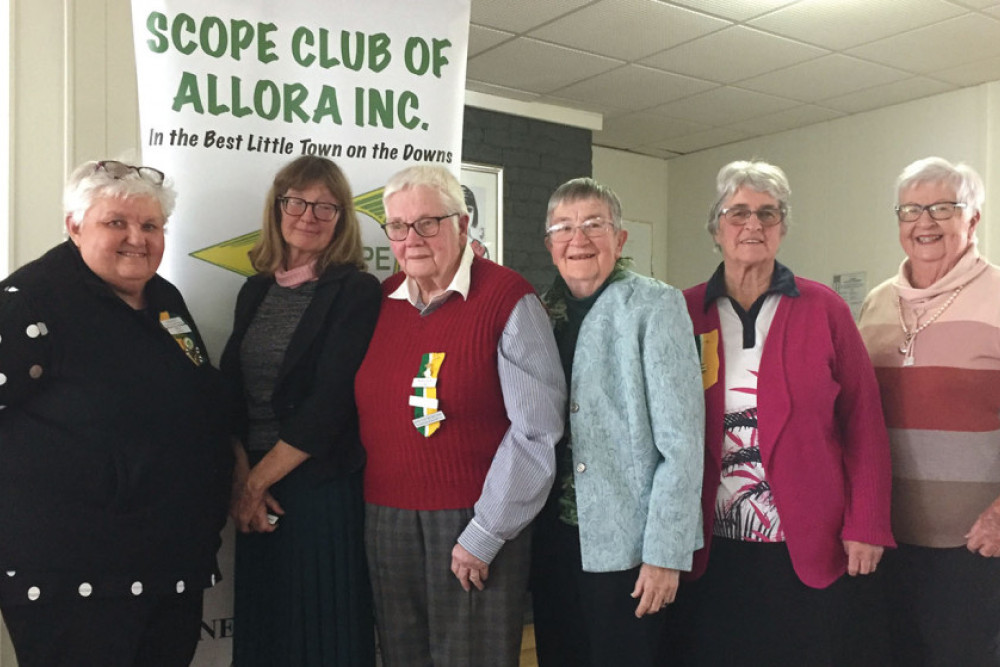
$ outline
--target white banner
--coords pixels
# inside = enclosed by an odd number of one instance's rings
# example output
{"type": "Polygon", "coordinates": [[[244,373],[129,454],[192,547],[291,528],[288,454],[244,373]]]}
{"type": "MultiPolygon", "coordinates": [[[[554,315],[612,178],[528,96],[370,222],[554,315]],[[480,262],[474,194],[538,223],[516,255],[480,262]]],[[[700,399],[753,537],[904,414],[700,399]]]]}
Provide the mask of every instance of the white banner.
{"type": "MultiPolygon", "coordinates": [[[[460,175],[464,90],[470,0],[361,0],[284,0],[279,3],[261,0],[132,0],[132,11],[138,82],[143,163],[164,171],[178,192],[177,206],[168,226],[166,250],[159,272],[180,288],[216,361],[231,327],[232,304],[245,276],[252,272],[246,254],[256,238],[273,174],[283,165],[301,154],[324,155],[338,162],[350,179],[362,228],[369,270],[383,278],[393,271],[393,257],[378,223],[384,221],[380,190],[390,174],[413,163],[438,163],[460,175]]],[[[227,539],[224,585],[209,592],[197,665],[229,665],[231,649],[231,539],[227,539]]]]}

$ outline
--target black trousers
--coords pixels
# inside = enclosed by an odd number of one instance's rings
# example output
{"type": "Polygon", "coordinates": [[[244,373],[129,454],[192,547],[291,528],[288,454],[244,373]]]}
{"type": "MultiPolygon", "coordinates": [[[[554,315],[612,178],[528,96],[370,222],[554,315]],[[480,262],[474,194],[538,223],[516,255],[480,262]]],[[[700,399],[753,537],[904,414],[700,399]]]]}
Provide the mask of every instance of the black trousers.
{"type": "Polygon", "coordinates": [[[964,548],[930,548],[900,544],[897,550],[887,552],[882,565],[886,571],[894,665],[909,667],[983,667],[1000,665],[998,638],[1000,631],[1000,559],[983,557],[964,548]]]}
{"type": "Polygon", "coordinates": [[[199,590],[171,596],[153,596],[128,599],[116,598],[81,598],[49,603],[2,605],[2,612],[12,640],[19,667],[185,667],[191,663],[200,638],[203,592],[199,590]]]}
{"type": "Polygon", "coordinates": [[[705,573],[697,582],[682,582],[676,603],[668,608],[667,650],[675,656],[675,664],[704,667],[837,667],[864,664],[845,659],[843,650],[847,631],[847,598],[851,584],[843,577],[824,590],[810,588],[797,579],[785,543],[751,543],[715,537],[712,543],[709,563],[705,573]]]}
{"type": "Polygon", "coordinates": [[[532,574],[531,583],[536,649],[539,667],[607,667],[611,665],[642,667],[664,664],[656,659],[663,628],[663,612],[637,619],[634,613],[639,601],[630,596],[639,573],[639,567],[617,572],[599,573],[584,572],[581,563],[579,530],[547,514],[536,521],[533,537],[532,574]]]}

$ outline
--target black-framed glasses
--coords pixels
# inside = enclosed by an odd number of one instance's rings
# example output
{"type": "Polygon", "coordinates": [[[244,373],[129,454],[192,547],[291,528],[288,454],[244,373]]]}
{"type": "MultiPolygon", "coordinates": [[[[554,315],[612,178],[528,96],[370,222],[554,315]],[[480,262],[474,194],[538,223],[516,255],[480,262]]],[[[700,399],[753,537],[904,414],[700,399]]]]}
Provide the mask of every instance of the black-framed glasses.
{"type": "Polygon", "coordinates": [[[441,216],[426,216],[409,223],[392,219],[381,225],[382,229],[390,241],[404,241],[407,237],[411,228],[419,236],[425,238],[434,237],[439,233],[441,221],[461,214],[457,212],[441,216]]]}
{"type": "Polygon", "coordinates": [[[291,197],[283,196],[277,198],[283,212],[289,215],[296,216],[300,216],[304,214],[309,207],[312,207],[313,215],[317,220],[324,221],[331,221],[343,210],[342,206],[335,204],[323,202],[311,202],[298,197],[291,197]]]}
{"type": "Polygon", "coordinates": [[[754,210],[744,206],[738,206],[720,210],[719,217],[723,219],[728,223],[735,226],[744,226],[749,222],[752,216],[756,216],[762,227],[771,227],[781,223],[785,219],[786,211],[784,208],[767,206],[754,210]]]}
{"type": "Polygon", "coordinates": [[[613,222],[599,217],[596,217],[585,220],[578,225],[573,225],[566,223],[557,223],[547,228],[545,236],[549,238],[552,243],[566,243],[572,240],[578,229],[583,233],[585,237],[592,238],[603,236],[607,234],[613,227],[613,222]]]}
{"type": "Polygon", "coordinates": [[[123,179],[134,175],[154,185],[159,186],[163,183],[165,176],[163,172],[157,169],[151,167],[130,165],[116,160],[106,160],[102,161],[98,161],[95,166],[95,172],[104,170],[109,176],[115,179],[123,179]]]}
{"type": "Polygon", "coordinates": [[[933,220],[940,221],[951,219],[955,214],[957,210],[964,209],[968,206],[964,203],[952,202],[940,202],[928,205],[910,204],[898,205],[894,207],[897,217],[900,222],[916,222],[925,210],[929,215],[933,220]]]}

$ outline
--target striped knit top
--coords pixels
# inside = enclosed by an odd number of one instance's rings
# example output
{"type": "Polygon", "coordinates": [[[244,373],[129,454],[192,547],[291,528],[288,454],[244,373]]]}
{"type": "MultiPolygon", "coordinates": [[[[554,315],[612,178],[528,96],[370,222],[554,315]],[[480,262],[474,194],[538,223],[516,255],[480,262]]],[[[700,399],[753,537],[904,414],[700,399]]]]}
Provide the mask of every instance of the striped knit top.
{"type": "Polygon", "coordinates": [[[914,288],[908,281],[908,260],[903,262],[897,275],[874,289],[867,297],[858,324],[875,368],[892,446],[893,470],[892,522],[894,535],[898,542],[929,547],[957,547],[966,544],[965,536],[982,511],[1000,495],[1000,269],[982,260],[973,244],[950,272],[927,289],[914,288]],[[908,353],[902,321],[910,333],[932,320],[913,337],[908,353]]]}

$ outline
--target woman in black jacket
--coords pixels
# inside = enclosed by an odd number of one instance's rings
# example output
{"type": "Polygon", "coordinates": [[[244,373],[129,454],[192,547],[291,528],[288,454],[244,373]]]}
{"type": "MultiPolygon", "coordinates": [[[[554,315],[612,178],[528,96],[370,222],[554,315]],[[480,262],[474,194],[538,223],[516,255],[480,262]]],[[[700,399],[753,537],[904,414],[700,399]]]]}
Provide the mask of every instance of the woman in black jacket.
{"type": "Polygon", "coordinates": [[[166,221],[173,209],[174,193],[160,170],[110,160],[84,163],[71,174],[64,192],[67,240],[0,283],[0,604],[21,667],[67,665],[75,667],[172,666],[189,664],[200,639],[203,590],[217,582],[216,556],[226,515],[232,459],[227,436],[222,376],[210,364],[194,322],[178,290],[156,273],[164,251],[166,221]]]}
{"type": "Polygon", "coordinates": [[[360,473],[365,455],[359,440],[353,389],[355,373],[365,353],[378,314],[380,293],[377,279],[364,272],[363,250],[350,187],[342,171],[330,160],[304,155],[285,166],[276,176],[266,199],[261,238],[249,255],[258,274],[248,279],[238,296],[233,333],[222,356],[222,368],[242,400],[234,425],[236,463],[231,513],[240,532],[236,544],[234,660],[236,665],[323,665],[366,666],[375,663],[371,602],[363,545],[363,507],[360,473]]]}

